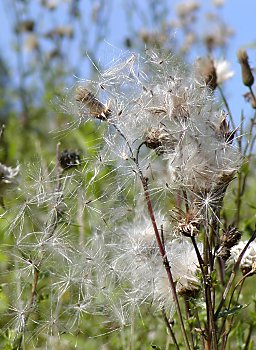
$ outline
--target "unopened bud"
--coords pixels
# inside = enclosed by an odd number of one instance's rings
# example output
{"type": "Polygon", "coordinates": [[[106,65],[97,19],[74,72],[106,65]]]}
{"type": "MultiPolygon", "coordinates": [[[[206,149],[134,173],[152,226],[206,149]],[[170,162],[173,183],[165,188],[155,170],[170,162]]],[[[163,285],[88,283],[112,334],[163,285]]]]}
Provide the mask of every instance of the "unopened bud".
{"type": "Polygon", "coordinates": [[[237,53],[238,60],[241,66],[242,74],[242,78],[244,85],[250,87],[252,86],[254,82],[254,78],[248,61],[248,56],[246,51],[242,49],[240,49],[237,53]]]}

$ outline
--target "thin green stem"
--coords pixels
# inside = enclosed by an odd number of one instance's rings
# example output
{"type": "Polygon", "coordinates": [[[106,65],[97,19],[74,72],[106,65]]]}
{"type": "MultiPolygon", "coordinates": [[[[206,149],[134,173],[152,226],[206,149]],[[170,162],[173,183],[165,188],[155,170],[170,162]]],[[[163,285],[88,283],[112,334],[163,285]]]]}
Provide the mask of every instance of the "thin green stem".
{"type": "Polygon", "coordinates": [[[223,92],[222,88],[218,85],[218,89],[219,91],[224,104],[228,112],[230,121],[231,123],[232,129],[235,130],[235,125],[232,115],[228,102],[223,92]]]}
{"type": "Polygon", "coordinates": [[[166,313],[164,309],[162,309],[163,318],[165,322],[166,326],[171,337],[174,344],[176,350],[180,350],[180,349],[177,342],[176,338],[171,325],[167,317],[166,313]]]}

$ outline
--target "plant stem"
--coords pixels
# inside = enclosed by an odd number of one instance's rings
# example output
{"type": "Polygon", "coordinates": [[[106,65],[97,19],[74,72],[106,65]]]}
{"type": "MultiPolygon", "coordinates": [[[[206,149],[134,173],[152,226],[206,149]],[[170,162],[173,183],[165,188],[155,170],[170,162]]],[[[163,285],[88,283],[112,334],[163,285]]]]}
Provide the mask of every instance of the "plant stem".
{"type": "Polygon", "coordinates": [[[185,328],[181,311],[174,281],[172,275],[170,266],[165,250],[164,244],[161,239],[157,226],[148,190],[148,180],[143,174],[139,164],[139,155],[140,145],[137,151],[136,157],[134,157],[131,145],[130,145],[125,136],[117,126],[113,123],[109,123],[110,126],[111,124],[114,128],[124,140],[126,143],[131,155],[131,158],[135,164],[137,169],[140,180],[142,184],[143,189],[145,198],[147,205],[148,211],[154,231],[156,239],[160,254],[162,258],[163,262],[167,275],[171,289],[178,317],[178,319],[181,329],[182,334],[185,342],[185,346],[187,350],[191,350],[185,328]]]}
{"type": "Polygon", "coordinates": [[[164,309],[162,309],[162,313],[163,317],[164,320],[169,333],[171,337],[173,342],[176,349],[176,350],[180,350],[179,346],[178,345],[176,338],[171,325],[167,317],[164,309]]]}
{"type": "Polygon", "coordinates": [[[185,295],[184,300],[185,308],[187,320],[187,324],[188,322],[190,332],[189,333],[190,340],[192,347],[193,350],[195,350],[194,342],[193,331],[193,330],[190,320],[192,317],[190,310],[190,306],[189,301],[186,297],[185,295]]]}
{"type": "Polygon", "coordinates": [[[195,238],[194,236],[190,236],[197,256],[203,279],[205,292],[205,297],[207,313],[207,331],[208,335],[207,339],[209,348],[211,349],[211,348],[215,350],[217,349],[217,342],[216,329],[214,317],[214,314],[212,306],[211,293],[209,277],[207,277],[208,273],[207,268],[207,266],[203,260],[200,253],[196,243],[195,238]]]}
{"type": "Polygon", "coordinates": [[[245,345],[244,350],[250,349],[249,348],[250,342],[253,329],[253,325],[251,324],[250,323],[248,335],[247,336],[245,345]]]}
{"type": "Polygon", "coordinates": [[[172,275],[170,266],[160,235],[157,227],[155,218],[148,190],[148,181],[143,175],[140,169],[139,168],[139,173],[142,184],[147,205],[151,221],[154,231],[158,247],[163,260],[163,262],[168,278],[172,293],[176,309],[181,330],[185,342],[186,350],[190,350],[190,347],[185,329],[182,315],[181,310],[179,303],[174,281],[172,275]]]}

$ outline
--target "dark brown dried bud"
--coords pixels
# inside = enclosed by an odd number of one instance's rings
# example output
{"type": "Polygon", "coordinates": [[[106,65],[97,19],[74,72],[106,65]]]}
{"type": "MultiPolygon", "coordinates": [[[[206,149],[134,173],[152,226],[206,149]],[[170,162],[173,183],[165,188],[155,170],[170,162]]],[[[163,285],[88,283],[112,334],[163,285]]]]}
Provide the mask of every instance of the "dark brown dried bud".
{"type": "Polygon", "coordinates": [[[206,85],[212,90],[215,90],[217,86],[217,75],[213,60],[210,58],[199,58],[197,62],[197,70],[199,74],[203,79],[204,80],[206,85]]]}
{"type": "Polygon", "coordinates": [[[58,37],[62,38],[66,37],[67,38],[72,38],[74,35],[74,31],[72,27],[70,26],[58,26],[49,31],[44,34],[45,37],[51,39],[58,37]]]}
{"type": "Polygon", "coordinates": [[[66,170],[71,168],[76,167],[81,164],[80,155],[76,152],[71,151],[67,150],[62,151],[59,158],[59,163],[63,170],[66,170]]]}
{"type": "Polygon", "coordinates": [[[204,42],[209,52],[210,50],[210,52],[217,46],[216,39],[213,35],[212,35],[208,35],[204,37],[204,42]]]}
{"type": "Polygon", "coordinates": [[[236,229],[238,228],[234,227],[229,226],[227,230],[223,230],[223,232],[220,238],[220,242],[221,244],[218,252],[218,256],[222,258],[222,259],[226,261],[230,256],[231,255],[230,251],[232,247],[233,247],[238,243],[241,238],[241,233],[236,229]]]}
{"type": "Polygon", "coordinates": [[[242,74],[242,78],[244,85],[250,87],[252,86],[254,82],[254,78],[248,60],[248,56],[246,51],[242,49],[240,49],[237,53],[238,60],[241,66],[242,74]]]}
{"type": "Polygon", "coordinates": [[[196,283],[194,286],[190,285],[189,287],[184,286],[177,289],[177,294],[181,296],[188,301],[192,299],[197,299],[199,295],[200,291],[200,285],[196,285],[196,283]]]}
{"type": "Polygon", "coordinates": [[[127,39],[126,37],[124,43],[127,48],[131,48],[133,45],[131,38],[127,37],[127,39]]]}
{"type": "Polygon", "coordinates": [[[231,255],[230,249],[224,246],[221,246],[218,252],[218,256],[224,260],[225,261],[227,261],[231,255]]]}
{"type": "Polygon", "coordinates": [[[220,238],[222,245],[227,246],[225,247],[231,248],[237,244],[241,238],[241,233],[236,229],[238,228],[234,227],[229,226],[227,230],[223,231],[222,235],[220,238]]]}
{"type": "Polygon", "coordinates": [[[75,92],[75,99],[77,102],[81,102],[84,106],[86,106],[90,114],[94,117],[101,120],[106,120],[111,114],[111,110],[105,105],[96,98],[93,93],[92,93],[86,88],[82,86],[77,87],[77,88],[75,92]]]}
{"type": "Polygon", "coordinates": [[[35,22],[32,20],[25,20],[21,22],[17,25],[16,30],[17,33],[28,32],[33,32],[34,30],[35,22]]]}

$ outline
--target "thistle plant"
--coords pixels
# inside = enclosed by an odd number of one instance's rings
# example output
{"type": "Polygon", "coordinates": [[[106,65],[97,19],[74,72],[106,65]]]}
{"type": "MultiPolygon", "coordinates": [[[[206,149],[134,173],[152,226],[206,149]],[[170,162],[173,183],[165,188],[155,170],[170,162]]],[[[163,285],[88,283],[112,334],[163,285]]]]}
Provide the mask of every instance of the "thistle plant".
{"type": "MultiPolygon", "coordinates": [[[[255,273],[255,250],[252,242],[256,235],[252,228],[245,229],[251,235],[247,243],[239,242],[242,234],[233,219],[229,226],[224,211],[225,197],[231,195],[229,188],[235,182],[244,161],[240,135],[230,127],[227,114],[220,109],[213,91],[220,82],[214,62],[209,60],[214,81],[205,78],[205,70],[198,70],[198,62],[193,66],[186,65],[176,55],[149,51],[142,57],[133,54],[118,61],[111,67],[99,72],[93,81],[80,81],[71,88],[60,107],[73,118],[66,128],[75,129],[81,125],[94,123],[97,130],[97,141],[91,152],[83,156],[75,151],[61,150],[58,145],[55,166],[46,166],[42,160],[40,166],[23,179],[23,204],[13,210],[13,219],[8,226],[8,232],[13,248],[10,259],[15,266],[16,280],[13,293],[15,301],[7,311],[8,326],[14,331],[8,335],[13,349],[25,349],[29,343],[42,348],[64,347],[62,333],[77,334],[84,332],[84,323],[89,314],[109,321],[109,332],[131,328],[129,339],[122,338],[122,349],[141,348],[135,333],[135,323],[145,314],[161,315],[168,332],[167,348],[171,343],[177,349],[226,349],[232,344],[231,331],[244,306],[239,301],[246,278],[255,273]],[[237,280],[240,267],[245,275],[237,280]]],[[[102,324],[96,324],[100,334],[102,324]]]]}

